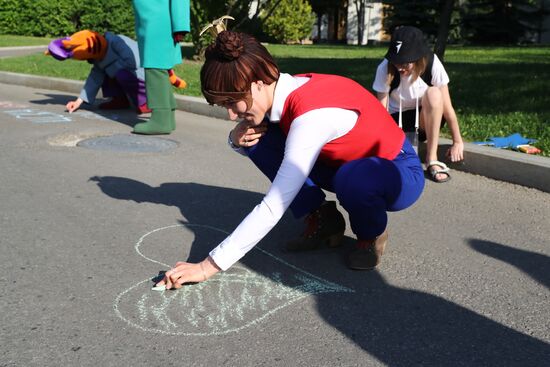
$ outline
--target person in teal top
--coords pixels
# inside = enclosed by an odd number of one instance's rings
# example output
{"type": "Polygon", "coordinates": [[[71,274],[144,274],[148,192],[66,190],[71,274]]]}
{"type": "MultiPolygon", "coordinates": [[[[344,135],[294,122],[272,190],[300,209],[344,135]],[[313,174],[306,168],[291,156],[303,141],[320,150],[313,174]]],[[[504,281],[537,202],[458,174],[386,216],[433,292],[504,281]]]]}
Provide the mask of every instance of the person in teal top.
{"type": "Polygon", "coordinates": [[[133,0],[135,19],[135,25],[140,57],[141,65],[145,70],[146,89],[148,105],[152,112],[151,118],[147,122],[135,124],[134,133],[145,134],[168,134],[175,130],[175,112],[176,104],[169,78],[168,70],[182,62],[181,50],[179,44],[183,39],[184,35],[190,31],[190,0],[133,0]]]}

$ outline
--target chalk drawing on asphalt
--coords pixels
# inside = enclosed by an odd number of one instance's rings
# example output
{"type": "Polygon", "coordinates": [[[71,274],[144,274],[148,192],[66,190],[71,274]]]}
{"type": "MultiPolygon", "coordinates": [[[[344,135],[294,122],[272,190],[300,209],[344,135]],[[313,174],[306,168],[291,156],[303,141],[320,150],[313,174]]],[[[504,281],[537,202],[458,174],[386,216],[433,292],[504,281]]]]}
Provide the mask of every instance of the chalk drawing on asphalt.
{"type": "MultiPolygon", "coordinates": [[[[151,290],[153,278],[143,280],[120,293],[116,298],[113,305],[116,315],[130,325],[143,331],[174,335],[196,336],[219,335],[240,331],[258,323],[288,306],[311,295],[338,292],[354,292],[352,289],[330,282],[299,268],[256,246],[252,251],[257,251],[262,258],[262,275],[237,263],[227,271],[219,273],[212,277],[208,281],[192,285],[187,285],[176,291],[155,292],[151,290]],[[273,270],[263,271],[272,267],[273,270]]],[[[168,270],[171,266],[158,259],[159,255],[149,254],[169,252],[163,247],[167,238],[180,238],[178,246],[189,238],[199,234],[215,238],[213,247],[229,233],[220,229],[205,225],[187,223],[159,228],[145,234],[139,239],[134,248],[141,257],[168,270]]],[[[179,260],[186,259],[181,253],[179,260]]]]}
{"type": "Polygon", "coordinates": [[[36,110],[36,109],[25,108],[23,109],[8,110],[4,112],[18,119],[28,120],[33,123],[37,124],[54,123],[67,123],[73,121],[70,117],[52,112],[36,110]]]}
{"type": "Polygon", "coordinates": [[[21,108],[25,108],[28,106],[26,105],[10,101],[0,101],[0,108],[7,108],[12,109],[21,108]]]}
{"type": "Polygon", "coordinates": [[[72,122],[74,117],[78,117],[91,120],[101,121],[118,120],[119,116],[115,114],[111,114],[108,118],[97,114],[91,111],[81,110],[74,112],[69,116],[68,114],[61,114],[29,108],[24,105],[15,103],[8,101],[0,101],[0,108],[10,108],[10,110],[5,110],[4,112],[18,119],[28,120],[29,121],[36,124],[55,123],[65,123],[72,122]]]}

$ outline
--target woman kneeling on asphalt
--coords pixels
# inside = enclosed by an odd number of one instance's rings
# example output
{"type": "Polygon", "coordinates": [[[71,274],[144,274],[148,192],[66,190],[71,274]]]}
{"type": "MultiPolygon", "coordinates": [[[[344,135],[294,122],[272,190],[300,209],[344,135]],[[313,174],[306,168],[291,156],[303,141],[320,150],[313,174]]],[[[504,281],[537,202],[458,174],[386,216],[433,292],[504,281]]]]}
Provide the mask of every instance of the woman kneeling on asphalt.
{"type": "Polygon", "coordinates": [[[201,87],[207,102],[225,107],[231,120],[241,119],[229,136],[229,143],[234,149],[247,156],[273,183],[263,199],[225,240],[210,252],[209,256],[198,264],[178,262],[157,285],[165,285],[167,289],[181,287],[182,283],[203,281],[222,269],[226,270],[253,248],[277,223],[289,206],[295,217],[306,217],[306,229],[301,236],[287,243],[287,251],[311,250],[324,246],[338,246],[344,234],[346,223],[335,202],[325,201],[324,190],[335,192],[341,206],[348,212],[352,231],[358,237],[355,247],[348,255],[348,266],[353,269],[369,271],[378,265],[388,239],[387,212],[402,210],[412,205],[420,196],[424,187],[424,176],[420,160],[403,132],[376,98],[356,82],[336,75],[306,74],[293,76],[281,73],[269,52],[254,38],[246,34],[223,30],[206,52],[206,60],[201,70],[201,87]]]}

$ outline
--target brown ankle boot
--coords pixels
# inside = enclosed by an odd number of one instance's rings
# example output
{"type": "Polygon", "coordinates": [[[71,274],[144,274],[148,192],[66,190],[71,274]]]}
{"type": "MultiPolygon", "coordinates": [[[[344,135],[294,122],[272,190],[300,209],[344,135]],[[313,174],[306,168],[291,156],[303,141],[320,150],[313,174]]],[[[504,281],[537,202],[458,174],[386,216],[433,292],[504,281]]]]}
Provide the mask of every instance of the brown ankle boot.
{"type": "Polygon", "coordinates": [[[339,246],[343,237],[345,229],[345,221],[343,215],[337,210],[335,201],[330,201],[324,203],[320,208],[308,215],[305,219],[306,227],[301,236],[290,241],[286,245],[287,251],[304,251],[317,249],[325,245],[331,247],[335,247],[339,246]]]}
{"type": "Polygon", "coordinates": [[[349,255],[348,260],[348,267],[355,270],[373,270],[380,262],[381,257],[383,254],[388,238],[388,232],[386,229],[383,233],[374,239],[368,240],[357,240],[356,247],[349,255]]]}

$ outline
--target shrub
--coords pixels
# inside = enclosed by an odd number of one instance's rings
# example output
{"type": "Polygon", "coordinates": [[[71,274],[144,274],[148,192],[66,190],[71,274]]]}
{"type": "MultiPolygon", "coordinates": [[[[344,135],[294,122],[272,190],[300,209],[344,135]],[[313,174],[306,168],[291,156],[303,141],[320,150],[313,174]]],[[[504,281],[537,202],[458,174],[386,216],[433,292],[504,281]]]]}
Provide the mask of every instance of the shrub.
{"type": "Polygon", "coordinates": [[[316,18],[308,1],[304,0],[281,0],[278,5],[271,14],[263,14],[264,22],[264,28],[265,32],[279,42],[284,43],[297,43],[309,37],[316,18]]]}
{"type": "Polygon", "coordinates": [[[89,0],[85,2],[77,0],[0,0],[0,34],[7,34],[44,37],[51,37],[67,35],[83,29],[92,29],[99,32],[109,31],[134,36],[134,21],[131,0],[89,0]]]}

